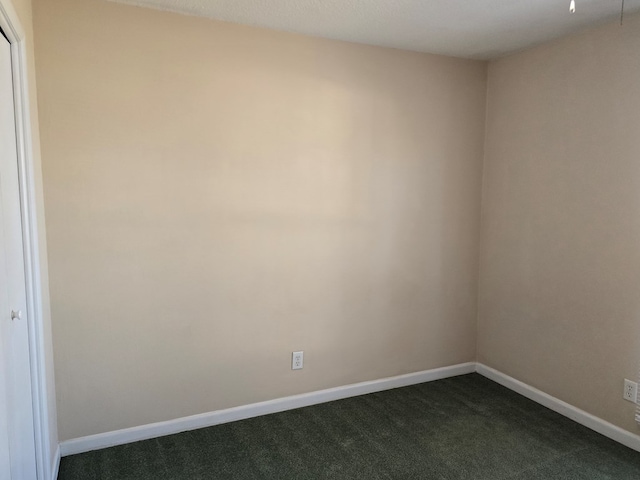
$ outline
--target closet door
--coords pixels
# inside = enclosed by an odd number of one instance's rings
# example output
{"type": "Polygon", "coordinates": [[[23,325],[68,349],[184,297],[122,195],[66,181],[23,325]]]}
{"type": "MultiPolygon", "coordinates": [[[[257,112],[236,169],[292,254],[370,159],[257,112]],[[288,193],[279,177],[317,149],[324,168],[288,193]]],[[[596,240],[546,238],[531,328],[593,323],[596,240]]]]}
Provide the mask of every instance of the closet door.
{"type": "Polygon", "coordinates": [[[33,409],[31,386],[31,373],[29,355],[29,337],[26,306],[25,270],[18,170],[18,162],[10,44],[0,33],[0,480],[36,480],[36,466],[33,409]]]}

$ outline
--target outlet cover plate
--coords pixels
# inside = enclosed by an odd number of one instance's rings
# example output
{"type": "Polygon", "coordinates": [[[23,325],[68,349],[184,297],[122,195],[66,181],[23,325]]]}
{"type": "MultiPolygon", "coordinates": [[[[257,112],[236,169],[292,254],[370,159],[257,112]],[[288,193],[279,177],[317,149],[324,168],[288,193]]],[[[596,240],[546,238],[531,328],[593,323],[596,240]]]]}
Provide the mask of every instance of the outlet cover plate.
{"type": "Polygon", "coordinates": [[[303,351],[298,351],[296,352],[292,352],[292,367],[291,365],[292,370],[296,370],[304,368],[303,367],[303,351]]]}
{"type": "Polygon", "coordinates": [[[625,379],[624,385],[623,398],[628,401],[635,403],[637,403],[638,395],[638,383],[625,379]]]}

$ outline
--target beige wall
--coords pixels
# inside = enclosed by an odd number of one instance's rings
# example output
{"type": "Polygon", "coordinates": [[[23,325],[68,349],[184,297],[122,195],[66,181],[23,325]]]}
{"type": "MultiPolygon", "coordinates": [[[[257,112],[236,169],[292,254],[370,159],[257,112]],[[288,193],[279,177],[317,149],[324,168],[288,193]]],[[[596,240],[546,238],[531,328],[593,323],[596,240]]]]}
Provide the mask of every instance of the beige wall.
{"type": "Polygon", "coordinates": [[[608,421],[637,433],[633,417],[634,406],[622,399],[623,378],[636,379],[640,356],[640,115],[640,17],[626,17],[623,29],[615,23],[489,64],[487,133],[484,179],[479,317],[478,360],[608,421]]]}
{"type": "Polygon", "coordinates": [[[93,0],[36,0],[37,55],[60,432],[62,440],[319,389],[475,360],[476,308],[480,199],[487,64],[277,33],[93,0]],[[305,370],[290,371],[290,352],[305,350],[305,370]]]}
{"type": "MultiPolygon", "coordinates": [[[[28,98],[30,109],[30,121],[31,125],[33,164],[33,172],[35,180],[35,189],[38,230],[38,238],[40,261],[41,285],[44,331],[44,336],[43,340],[46,369],[48,415],[49,425],[49,442],[51,455],[55,455],[58,445],[53,358],[51,324],[51,315],[49,301],[47,252],[44,207],[38,114],[34,46],[34,36],[32,4],[31,0],[10,0],[19,18],[22,27],[25,33],[25,42],[27,61],[28,98]]],[[[51,464],[55,461],[53,456],[50,460],[51,464]]]]}

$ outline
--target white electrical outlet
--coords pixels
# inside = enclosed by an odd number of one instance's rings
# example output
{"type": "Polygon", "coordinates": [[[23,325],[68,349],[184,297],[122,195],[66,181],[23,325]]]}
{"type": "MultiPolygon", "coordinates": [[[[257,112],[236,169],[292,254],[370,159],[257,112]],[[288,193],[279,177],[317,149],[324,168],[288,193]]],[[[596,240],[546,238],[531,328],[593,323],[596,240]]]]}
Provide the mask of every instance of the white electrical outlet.
{"type": "Polygon", "coordinates": [[[635,403],[637,403],[638,395],[638,383],[625,379],[624,384],[623,398],[628,401],[635,403]]]}
{"type": "Polygon", "coordinates": [[[292,367],[291,365],[292,370],[302,369],[303,367],[303,351],[300,351],[296,352],[292,352],[292,367]]]}

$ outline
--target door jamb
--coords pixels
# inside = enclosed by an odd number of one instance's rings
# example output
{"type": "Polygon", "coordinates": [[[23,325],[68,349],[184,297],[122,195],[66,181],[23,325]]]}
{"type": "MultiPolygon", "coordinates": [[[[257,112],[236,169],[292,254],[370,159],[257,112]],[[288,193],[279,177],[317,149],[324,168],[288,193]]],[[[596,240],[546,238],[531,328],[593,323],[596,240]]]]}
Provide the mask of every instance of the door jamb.
{"type": "Polygon", "coordinates": [[[47,403],[47,392],[44,324],[36,204],[36,191],[34,170],[32,136],[30,118],[27,77],[27,62],[25,42],[25,33],[10,0],[0,0],[0,26],[10,43],[14,92],[20,197],[23,246],[24,251],[30,364],[31,370],[32,403],[36,457],[36,464],[38,480],[50,480],[56,466],[51,464],[52,460],[50,441],[49,422],[49,411],[47,403]]]}

